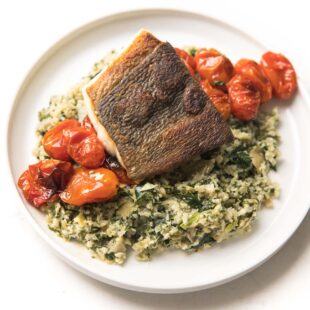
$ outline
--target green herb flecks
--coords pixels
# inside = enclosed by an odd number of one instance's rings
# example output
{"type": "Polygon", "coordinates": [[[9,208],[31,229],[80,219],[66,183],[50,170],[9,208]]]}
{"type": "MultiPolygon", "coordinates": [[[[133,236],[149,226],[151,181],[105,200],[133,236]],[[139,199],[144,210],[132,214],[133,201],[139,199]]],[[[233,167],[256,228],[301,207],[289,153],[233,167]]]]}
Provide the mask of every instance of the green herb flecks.
{"type": "Polygon", "coordinates": [[[203,208],[203,204],[201,200],[198,198],[198,194],[196,193],[183,193],[179,192],[175,195],[179,198],[185,202],[191,207],[199,210],[203,208]]]}
{"type": "Polygon", "coordinates": [[[217,80],[213,81],[212,85],[213,83],[213,87],[214,86],[220,87],[225,86],[225,82],[220,80],[217,80]]]}
{"type": "Polygon", "coordinates": [[[197,48],[192,47],[192,48],[189,49],[189,53],[192,57],[196,57],[195,56],[197,52],[197,48]]]}
{"type": "Polygon", "coordinates": [[[247,148],[246,144],[241,144],[234,149],[232,151],[229,155],[230,161],[233,164],[235,164],[241,168],[246,169],[248,169],[252,167],[252,161],[249,155],[248,146],[247,148]]]}

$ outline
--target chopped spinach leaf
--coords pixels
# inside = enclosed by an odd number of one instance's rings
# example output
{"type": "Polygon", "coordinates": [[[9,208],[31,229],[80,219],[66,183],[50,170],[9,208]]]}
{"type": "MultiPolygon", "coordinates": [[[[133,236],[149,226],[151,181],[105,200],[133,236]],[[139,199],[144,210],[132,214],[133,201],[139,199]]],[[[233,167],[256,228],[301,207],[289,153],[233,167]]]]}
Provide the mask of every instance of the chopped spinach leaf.
{"type": "Polygon", "coordinates": [[[201,239],[199,243],[199,246],[201,246],[207,243],[214,243],[215,241],[213,237],[211,235],[206,233],[201,239]]]}
{"type": "Polygon", "coordinates": [[[233,164],[235,164],[241,168],[246,169],[248,169],[252,167],[252,161],[249,155],[247,147],[245,144],[240,144],[239,146],[232,150],[233,151],[229,154],[230,156],[230,162],[233,164]]]}
{"type": "Polygon", "coordinates": [[[193,249],[198,249],[202,247],[203,245],[207,244],[211,244],[215,242],[215,240],[210,234],[206,233],[207,234],[204,234],[202,238],[200,240],[198,244],[191,247],[193,249]]]}
{"type": "Polygon", "coordinates": [[[108,260],[114,260],[115,256],[115,253],[113,252],[109,252],[111,253],[106,253],[105,256],[108,260]]]}
{"type": "Polygon", "coordinates": [[[196,55],[197,51],[197,49],[195,48],[190,48],[189,51],[190,55],[193,57],[196,55]]]}
{"type": "Polygon", "coordinates": [[[220,80],[215,80],[214,82],[213,80],[213,85],[216,86],[225,86],[225,82],[220,80]]]}
{"type": "Polygon", "coordinates": [[[196,209],[200,209],[204,206],[203,205],[201,201],[198,197],[198,194],[196,193],[182,193],[178,192],[177,195],[177,196],[185,202],[191,207],[196,209]]]}

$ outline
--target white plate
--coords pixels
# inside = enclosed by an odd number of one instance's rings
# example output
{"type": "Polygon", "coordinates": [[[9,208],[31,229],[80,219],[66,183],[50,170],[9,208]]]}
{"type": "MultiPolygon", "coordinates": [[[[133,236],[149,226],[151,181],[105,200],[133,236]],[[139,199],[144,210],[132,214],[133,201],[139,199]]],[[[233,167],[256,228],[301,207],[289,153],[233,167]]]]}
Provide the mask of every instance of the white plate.
{"type": "MultiPolygon", "coordinates": [[[[280,198],[273,209],[261,211],[252,233],[240,238],[227,241],[208,250],[192,255],[187,255],[179,251],[165,253],[156,257],[150,262],[137,262],[132,255],[124,266],[111,266],[92,258],[86,249],[74,243],[65,242],[48,229],[43,215],[23,200],[22,208],[41,236],[70,264],[85,274],[109,284],[132,290],[160,293],[172,293],[199,290],[224,283],[248,272],[266,260],[282,246],[294,232],[306,214],[310,200],[310,191],[307,187],[310,170],[310,141],[307,135],[310,131],[309,121],[310,117],[310,100],[299,81],[299,91],[292,102],[287,103],[279,102],[281,121],[280,131],[282,138],[281,146],[282,158],[278,171],[272,175],[273,179],[279,182],[282,190],[280,198]]],[[[25,79],[17,95],[12,109],[8,131],[8,145],[10,166],[15,183],[23,170],[36,160],[31,156],[35,141],[35,127],[37,123],[37,111],[47,105],[51,95],[64,93],[82,77],[87,74],[93,63],[113,48],[119,49],[127,44],[138,30],[143,27],[153,32],[162,40],[167,40],[176,46],[192,45],[214,47],[226,54],[234,61],[243,58],[259,59],[262,53],[268,49],[242,32],[226,24],[208,17],[186,12],[167,10],[143,10],[117,14],[97,20],[78,29],[62,39],[47,51],[33,67],[25,79]]]]}

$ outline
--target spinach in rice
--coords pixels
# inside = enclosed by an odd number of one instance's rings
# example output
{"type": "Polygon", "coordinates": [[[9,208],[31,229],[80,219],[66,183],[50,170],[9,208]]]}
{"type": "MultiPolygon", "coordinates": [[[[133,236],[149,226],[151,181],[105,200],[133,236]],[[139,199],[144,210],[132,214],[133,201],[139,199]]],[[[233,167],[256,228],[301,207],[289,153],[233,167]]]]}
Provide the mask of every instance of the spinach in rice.
{"type": "MultiPolygon", "coordinates": [[[[125,262],[129,249],[133,250],[138,260],[149,260],[154,254],[167,249],[179,249],[190,253],[206,248],[238,234],[250,231],[258,211],[264,206],[272,206],[272,201],[279,193],[278,187],[269,179],[268,174],[271,169],[276,169],[279,152],[279,137],[277,129],[279,119],[277,109],[269,113],[260,113],[256,121],[242,122],[233,118],[229,120],[235,139],[232,144],[200,156],[188,163],[169,173],[149,179],[138,185],[122,185],[116,198],[109,202],[86,205],[80,208],[66,204],[61,201],[50,203],[42,209],[46,214],[49,228],[65,239],[77,241],[90,249],[95,256],[109,263],[121,264],[125,262]]],[[[81,87],[108,65],[115,55],[114,51],[102,60],[95,64],[90,74],[79,83],[66,95],[52,97],[49,106],[39,112],[39,124],[37,132],[40,141],[45,132],[61,121],[67,118],[83,119],[85,115],[81,87]]],[[[49,158],[40,143],[34,152],[38,159],[49,158]]]]}

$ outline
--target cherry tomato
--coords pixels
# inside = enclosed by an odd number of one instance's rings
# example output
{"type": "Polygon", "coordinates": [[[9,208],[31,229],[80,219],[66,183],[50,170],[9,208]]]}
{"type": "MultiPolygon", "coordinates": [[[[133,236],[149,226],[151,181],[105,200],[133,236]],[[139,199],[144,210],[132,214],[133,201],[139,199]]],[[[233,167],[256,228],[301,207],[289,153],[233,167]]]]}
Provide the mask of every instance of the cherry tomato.
{"type": "Polygon", "coordinates": [[[29,201],[34,207],[39,207],[48,202],[57,199],[59,192],[64,189],[73,173],[73,169],[71,163],[67,162],[63,162],[56,160],[42,160],[36,164],[30,165],[28,169],[21,175],[18,181],[18,186],[23,192],[25,199],[29,201]]]}
{"type": "Polygon", "coordinates": [[[231,78],[234,72],[234,68],[230,60],[225,56],[216,50],[214,49],[207,49],[203,48],[198,50],[195,56],[196,64],[196,69],[202,79],[208,79],[211,84],[223,83],[227,83],[231,78]]]}
{"type": "Polygon", "coordinates": [[[240,74],[245,75],[253,82],[260,92],[261,94],[262,99],[262,103],[268,102],[272,97],[272,87],[271,83],[267,77],[265,75],[260,65],[254,61],[253,60],[245,59],[241,59],[236,63],[235,68],[235,72],[240,74]]]}
{"type": "Polygon", "coordinates": [[[209,81],[207,80],[202,80],[201,82],[201,86],[208,95],[213,104],[221,115],[222,115],[223,119],[227,120],[229,118],[231,111],[230,103],[228,94],[219,89],[212,87],[209,81]]]}
{"type": "Polygon", "coordinates": [[[178,55],[183,61],[187,68],[190,72],[193,77],[195,77],[195,73],[196,65],[195,59],[185,51],[181,49],[177,48],[175,48],[176,52],[178,55]]]}
{"type": "Polygon", "coordinates": [[[261,100],[261,96],[259,91],[251,80],[244,75],[236,74],[230,81],[227,86],[228,88],[228,92],[231,105],[231,110],[233,115],[238,119],[248,121],[256,118],[260,104],[261,100]]]}
{"type": "Polygon", "coordinates": [[[42,142],[44,149],[49,156],[55,159],[63,160],[65,161],[69,161],[70,157],[67,151],[67,146],[64,138],[63,131],[66,129],[76,128],[80,126],[79,122],[77,120],[71,119],[67,119],[69,120],[65,120],[58,124],[50,130],[45,134],[42,140],[42,142]]]}
{"type": "Polygon", "coordinates": [[[109,156],[108,156],[105,161],[104,166],[108,169],[112,170],[117,176],[120,182],[126,184],[133,184],[132,180],[130,180],[125,169],[122,167],[115,157],[109,156]]]}
{"type": "Polygon", "coordinates": [[[96,168],[102,165],[104,161],[105,157],[104,147],[94,132],[81,127],[76,128],[68,129],[63,132],[65,138],[65,142],[67,146],[67,151],[70,156],[74,161],[87,168],[96,168]]]}
{"type": "Polygon", "coordinates": [[[83,120],[81,126],[86,129],[95,133],[96,133],[96,131],[88,116],[86,116],[83,120]]]}
{"type": "Polygon", "coordinates": [[[100,168],[91,170],[83,168],[78,168],[73,175],[70,180],[65,190],[60,194],[60,198],[65,202],[76,206],[80,206],[87,203],[91,203],[105,201],[110,199],[114,197],[117,193],[118,185],[119,183],[117,177],[114,172],[105,168],[100,168]]]}
{"type": "Polygon", "coordinates": [[[297,78],[296,73],[293,66],[287,58],[281,54],[277,54],[272,52],[267,52],[262,56],[260,64],[265,74],[271,82],[273,90],[275,96],[281,99],[289,99],[295,92],[297,88],[297,78]]]}

